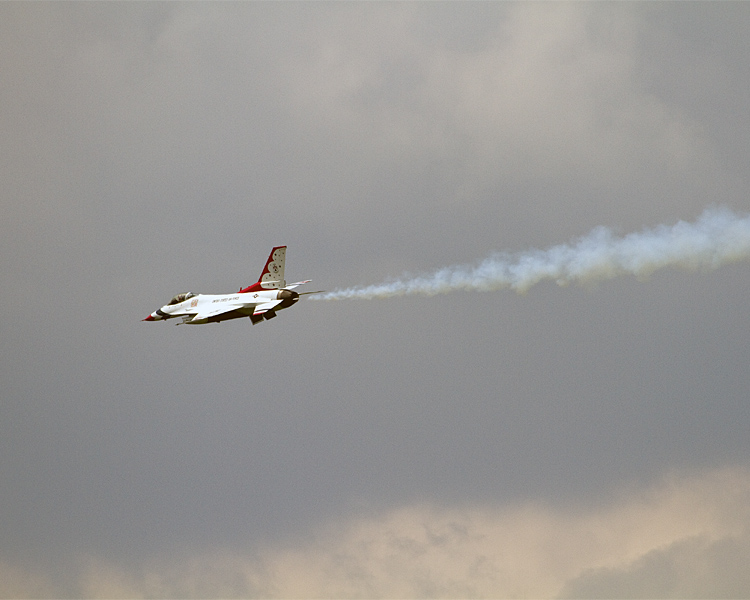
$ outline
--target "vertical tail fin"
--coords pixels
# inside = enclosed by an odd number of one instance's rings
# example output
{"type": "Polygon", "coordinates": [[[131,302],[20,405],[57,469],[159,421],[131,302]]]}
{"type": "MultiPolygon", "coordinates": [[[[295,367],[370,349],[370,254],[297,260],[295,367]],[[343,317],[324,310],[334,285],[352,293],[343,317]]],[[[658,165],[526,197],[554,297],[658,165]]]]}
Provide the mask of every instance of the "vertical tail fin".
{"type": "Polygon", "coordinates": [[[263,288],[272,289],[285,287],[286,283],[284,279],[285,261],[286,246],[280,246],[272,249],[259,280],[263,288]]]}
{"type": "Polygon", "coordinates": [[[272,249],[258,282],[246,288],[240,290],[241,293],[255,291],[284,288],[287,284],[284,278],[286,246],[279,246],[272,249]]]}

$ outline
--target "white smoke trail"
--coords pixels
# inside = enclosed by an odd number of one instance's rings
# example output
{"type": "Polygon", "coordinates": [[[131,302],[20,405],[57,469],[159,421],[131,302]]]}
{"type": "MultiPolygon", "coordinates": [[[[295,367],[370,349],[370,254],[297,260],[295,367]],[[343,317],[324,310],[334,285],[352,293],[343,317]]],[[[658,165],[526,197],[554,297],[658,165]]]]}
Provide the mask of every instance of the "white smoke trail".
{"type": "Polygon", "coordinates": [[[643,278],[664,267],[709,271],[726,264],[750,258],[750,215],[739,215],[726,208],[709,208],[693,223],[681,221],[671,226],[664,225],[616,238],[611,230],[601,226],[575,241],[542,250],[533,250],[517,253],[496,253],[474,266],[456,266],[446,267],[429,274],[402,278],[375,285],[337,290],[319,295],[317,299],[324,300],[385,298],[409,294],[433,295],[460,290],[489,291],[509,288],[521,293],[542,280],[552,280],[560,284],[595,282],[629,274],[643,278]]]}

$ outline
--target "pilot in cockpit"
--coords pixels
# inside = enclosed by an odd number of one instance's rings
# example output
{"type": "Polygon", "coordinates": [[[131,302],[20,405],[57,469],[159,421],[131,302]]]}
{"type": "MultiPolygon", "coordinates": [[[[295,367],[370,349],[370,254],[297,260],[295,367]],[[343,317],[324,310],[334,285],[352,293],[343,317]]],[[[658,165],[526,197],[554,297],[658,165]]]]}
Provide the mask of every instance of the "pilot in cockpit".
{"type": "Polygon", "coordinates": [[[174,305],[182,302],[195,296],[196,294],[189,292],[178,294],[171,299],[168,305],[174,305]]]}

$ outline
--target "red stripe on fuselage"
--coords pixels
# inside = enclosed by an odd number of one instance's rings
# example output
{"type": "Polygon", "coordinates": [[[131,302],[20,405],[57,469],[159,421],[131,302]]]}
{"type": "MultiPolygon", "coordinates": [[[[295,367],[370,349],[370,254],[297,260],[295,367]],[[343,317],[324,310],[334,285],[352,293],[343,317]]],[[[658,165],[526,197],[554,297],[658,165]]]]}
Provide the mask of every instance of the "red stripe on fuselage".
{"type": "Polygon", "coordinates": [[[259,281],[245,288],[240,290],[239,293],[244,293],[264,291],[270,290],[276,288],[264,288],[261,282],[259,281]]]}

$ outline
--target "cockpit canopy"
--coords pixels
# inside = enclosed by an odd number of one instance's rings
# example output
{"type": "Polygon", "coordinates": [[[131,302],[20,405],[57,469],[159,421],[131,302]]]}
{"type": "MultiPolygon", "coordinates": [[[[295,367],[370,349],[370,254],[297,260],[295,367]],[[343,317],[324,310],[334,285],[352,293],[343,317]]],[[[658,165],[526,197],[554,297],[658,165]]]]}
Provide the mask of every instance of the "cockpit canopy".
{"type": "Polygon", "coordinates": [[[182,302],[197,295],[191,292],[184,293],[178,294],[171,299],[168,305],[174,305],[182,302]]]}

